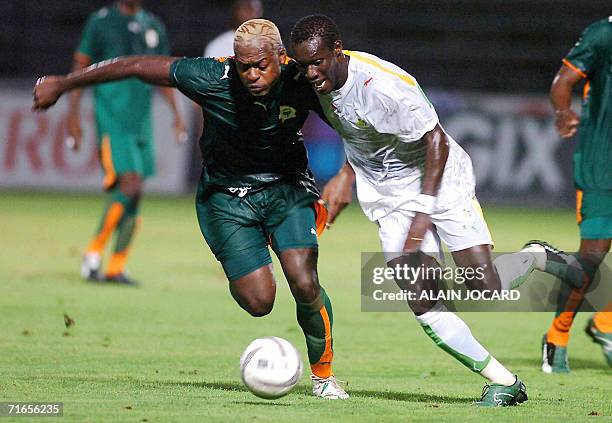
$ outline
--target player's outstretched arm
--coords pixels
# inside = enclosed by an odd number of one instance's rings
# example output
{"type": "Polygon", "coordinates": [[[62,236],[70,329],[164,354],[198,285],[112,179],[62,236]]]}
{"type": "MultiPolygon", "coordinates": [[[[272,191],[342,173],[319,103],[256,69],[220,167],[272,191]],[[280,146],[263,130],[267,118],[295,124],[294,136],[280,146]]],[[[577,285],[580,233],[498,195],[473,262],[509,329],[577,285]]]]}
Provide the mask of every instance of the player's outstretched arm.
{"type": "Polygon", "coordinates": [[[570,138],[576,133],[579,122],[579,115],[571,108],[572,94],[573,87],[584,77],[575,71],[564,65],[560,69],[556,75],[551,86],[549,97],[554,109],[555,117],[555,124],[559,135],[563,138],[570,138]]]}
{"type": "Polygon", "coordinates": [[[165,86],[171,86],[169,75],[170,65],[179,58],[166,56],[131,56],[116,58],[94,64],[82,70],[63,76],[47,76],[39,78],[33,91],[34,101],[33,110],[43,110],[49,108],[56,102],[62,94],[73,89],[100,83],[135,77],[154,85],[165,86]]]}
{"type": "MultiPolygon", "coordinates": [[[[433,211],[435,200],[443,175],[449,152],[449,141],[447,135],[438,123],[434,129],[424,135],[423,139],[426,144],[426,150],[425,167],[423,177],[421,192],[417,198],[417,202],[422,203],[423,208],[428,208],[433,211]]],[[[419,247],[431,225],[431,221],[428,213],[418,212],[412,222],[404,246],[404,251],[409,252],[419,251],[419,247]]]]}

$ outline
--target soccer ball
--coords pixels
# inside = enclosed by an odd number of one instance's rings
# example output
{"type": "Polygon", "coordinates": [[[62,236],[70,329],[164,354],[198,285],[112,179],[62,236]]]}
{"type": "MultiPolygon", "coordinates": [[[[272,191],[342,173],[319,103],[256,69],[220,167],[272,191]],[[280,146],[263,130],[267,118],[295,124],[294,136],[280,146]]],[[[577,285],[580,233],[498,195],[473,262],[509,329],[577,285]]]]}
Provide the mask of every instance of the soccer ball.
{"type": "Polygon", "coordinates": [[[287,340],[276,337],[267,337],[254,340],[247,346],[240,359],[241,376],[244,383],[253,394],[264,399],[274,399],[286,395],[298,382],[302,374],[303,367],[301,358],[296,348],[287,340]]]}

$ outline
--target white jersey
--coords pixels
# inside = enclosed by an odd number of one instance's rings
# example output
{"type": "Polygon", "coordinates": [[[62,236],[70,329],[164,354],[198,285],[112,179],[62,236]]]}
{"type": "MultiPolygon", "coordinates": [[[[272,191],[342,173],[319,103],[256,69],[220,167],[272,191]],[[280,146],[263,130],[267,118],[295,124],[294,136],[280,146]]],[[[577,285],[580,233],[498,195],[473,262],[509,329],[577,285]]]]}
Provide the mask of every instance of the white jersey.
{"type": "Polygon", "coordinates": [[[205,48],[203,56],[206,57],[226,57],[234,55],[233,47],[233,43],[235,34],[235,30],[229,30],[222,33],[209,42],[205,48]]]}
{"type": "MultiPolygon", "coordinates": [[[[356,173],[357,195],[364,213],[373,221],[382,218],[394,210],[422,211],[414,199],[421,191],[421,180],[424,168],[426,147],[422,137],[439,123],[437,114],[414,78],[399,67],[367,53],[345,51],[350,58],[347,81],[340,89],[319,97],[327,118],[343,139],[347,158],[356,173]]],[[[463,199],[474,196],[475,180],[469,155],[450,137],[449,154],[435,204],[435,211],[449,209],[463,199]]]]}

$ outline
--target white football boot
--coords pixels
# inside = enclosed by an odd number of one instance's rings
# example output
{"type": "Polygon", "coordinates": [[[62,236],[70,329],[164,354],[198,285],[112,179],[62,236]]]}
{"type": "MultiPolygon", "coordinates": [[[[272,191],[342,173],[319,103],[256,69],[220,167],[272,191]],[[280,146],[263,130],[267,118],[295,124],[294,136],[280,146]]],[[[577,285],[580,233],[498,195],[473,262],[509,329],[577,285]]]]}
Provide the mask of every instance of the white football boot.
{"type": "Polygon", "coordinates": [[[98,281],[100,276],[99,273],[101,265],[101,258],[100,254],[91,252],[89,253],[84,253],[81,264],[81,276],[85,279],[91,281],[98,281]]]}
{"type": "Polygon", "coordinates": [[[315,396],[327,399],[339,399],[343,400],[349,398],[349,396],[346,392],[338,383],[334,375],[327,378],[320,378],[311,373],[311,378],[313,385],[312,391],[314,396],[315,396]]]}

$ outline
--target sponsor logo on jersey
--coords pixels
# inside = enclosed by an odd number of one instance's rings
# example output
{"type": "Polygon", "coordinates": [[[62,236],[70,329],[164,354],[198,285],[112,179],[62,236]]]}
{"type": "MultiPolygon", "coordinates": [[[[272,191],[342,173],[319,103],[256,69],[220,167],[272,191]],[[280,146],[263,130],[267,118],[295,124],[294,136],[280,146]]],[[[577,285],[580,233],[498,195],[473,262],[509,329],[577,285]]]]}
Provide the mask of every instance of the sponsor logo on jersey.
{"type": "Polygon", "coordinates": [[[296,109],[290,106],[282,105],[281,104],[280,109],[279,118],[283,124],[286,120],[297,117],[296,116],[296,109]]]}
{"type": "Polygon", "coordinates": [[[267,105],[264,104],[264,103],[257,101],[253,102],[254,105],[258,105],[262,107],[266,112],[267,110],[267,105]]]}
{"type": "Polygon", "coordinates": [[[248,194],[249,190],[253,189],[251,188],[253,187],[229,187],[228,189],[230,193],[234,194],[238,193],[238,197],[241,198],[248,194]]]}
{"type": "Polygon", "coordinates": [[[356,125],[361,128],[366,128],[368,127],[368,123],[364,120],[360,118],[358,118],[356,122],[356,125]]]}
{"type": "Polygon", "coordinates": [[[145,34],[145,41],[149,49],[150,48],[156,48],[159,44],[159,35],[157,31],[153,29],[148,29],[145,34]]]}

